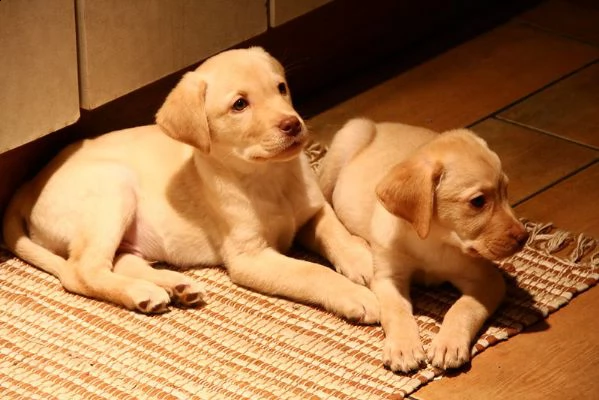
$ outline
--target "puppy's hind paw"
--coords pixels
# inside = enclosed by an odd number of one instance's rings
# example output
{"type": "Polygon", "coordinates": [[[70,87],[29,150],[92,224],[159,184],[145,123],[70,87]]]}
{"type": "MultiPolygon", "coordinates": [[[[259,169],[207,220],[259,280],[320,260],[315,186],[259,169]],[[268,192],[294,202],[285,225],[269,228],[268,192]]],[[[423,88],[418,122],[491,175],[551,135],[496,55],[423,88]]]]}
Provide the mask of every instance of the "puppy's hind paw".
{"type": "Polygon", "coordinates": [[[190,282],[184,283],[179,284],[174,287],[174,295],[173,293],[176,303],[187,307],[194,307],[205,304],[207,299],[207,294],[203,286],[195,282],[191,281],[190,282]]]}
{"type": "Polygon", "coordinates": [[[170,302],[170,297],[166,290],[150,282],[140,281],[135,285],[127,289],[130,300],[125,305],[130,309],[136,310],[142,313],[151,314],[163,313],[168,311],[168,305],[170,302]]]}

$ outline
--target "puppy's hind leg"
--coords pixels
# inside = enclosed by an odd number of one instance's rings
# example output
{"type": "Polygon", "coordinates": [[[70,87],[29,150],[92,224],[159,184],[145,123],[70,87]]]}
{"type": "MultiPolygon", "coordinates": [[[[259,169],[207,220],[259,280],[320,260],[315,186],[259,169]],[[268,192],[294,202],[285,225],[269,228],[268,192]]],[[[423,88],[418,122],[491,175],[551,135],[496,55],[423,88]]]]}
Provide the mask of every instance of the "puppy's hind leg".
{"type": "Polygon", "coordinates": [[[69,291],[118,304],[132,310],[137,310],[144,313],[166,312],[170,297],[166,290],[147,280],[130,277],[113,272],[113,262],[116,251],[128,226],[134,221],[137,205],[137,200],[134,183],[121,168],[112,168],[100,165],[97,170],[84,172],[96,172],[86,177],[93,176],[93,187],[89,183],[73,194],[80,202],[80,208],[71,215],[77,222],[71,235],[67,265],[60,277],[63,286],[69,291]]]}
{"type": "Polygon", "coordinates": [[[117,256],[114,266],[115,273],[133,278],[142,279],[152,282],[166,290],[172,298],[174,298],[178,304],[189,307],[197,306],[206,302],[206,292],[202,286],[190,278],[179,272],[163,269],[155,269],[144,259],[133,254],[126,253],[117,256]]]}

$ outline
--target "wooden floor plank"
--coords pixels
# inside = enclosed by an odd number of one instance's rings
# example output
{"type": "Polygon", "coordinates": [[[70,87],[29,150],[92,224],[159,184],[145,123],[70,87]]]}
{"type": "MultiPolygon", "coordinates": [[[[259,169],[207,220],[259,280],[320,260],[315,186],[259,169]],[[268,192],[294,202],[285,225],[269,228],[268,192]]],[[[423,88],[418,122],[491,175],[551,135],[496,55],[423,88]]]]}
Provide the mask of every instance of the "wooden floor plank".
{"type": "Polygon", "coordinates": [[[567,141],[526,128],[494,119],[488,119],[472,127],[474,131],[486,140],[491,149],[495,151],[501,159],[505,171],[510,179],[509,190],[509,197],[512,204],[516,203],[555,182],[565,176],[599,158],[599,152],[567,141]]]}
{"type": "Polygon", "coordinates": [[[596,311],[599,307],[599,288],[593,288],[577,297],[563,310],[551,315],[542,323],[537,324],[527,331],[489,349],[474,358],[470,370],[455,377],[447,377],[429,384],[416,392],[412,397],[419,400],[478,400],[509,399],[538,400],[595,399],[599,390],[599,319],[595,318],[596,311]]]}
{"type": "Polygon", "coordinates": [[[532,220],[551,222],[566,230],[588,234],[599,239],[599,208],[597,202],[599,198],[599,162],[586,169],[516,207],[519,214],[532,220]]]}
{"type": "Polygon", "coordinates": [[[589,1],[587,3],[579,1],[550,0],[543,3],[531,10],[519,16],[518,20],[524,21],[533,25],[595,45],[599,45],[599,3],[595,0],[593,2],[589,1]]]}
{"type": "Polygon", "coordinates": [[[499,117],[503,119],[538,128],[599,149],[599,62],[552,86],[501,113],[499,117]]]}
{"type": "Polygon", "coordinates": [[[512,22],[495,29],[448,51],[422,64],[357,95],[312,118],[309,123],[319,139],[325,141],[348,119],[357,116],[365,116],[378,120],[392,120],[424,126],[437,130],[443,130],[471,124],[592,61],[599,58],[599,49],[540,31],[512,22]]]}

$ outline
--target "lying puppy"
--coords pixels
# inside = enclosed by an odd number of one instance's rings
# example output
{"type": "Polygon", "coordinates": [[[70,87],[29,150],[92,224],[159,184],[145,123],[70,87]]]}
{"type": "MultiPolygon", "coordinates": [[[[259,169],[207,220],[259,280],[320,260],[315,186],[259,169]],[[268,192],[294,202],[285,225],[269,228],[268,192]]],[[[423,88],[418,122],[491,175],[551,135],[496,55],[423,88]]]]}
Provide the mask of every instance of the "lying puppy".
{"type": "Polygon", "coordinates": [[[379,307],[376,297],[370,290],[323,266],[284,256],[300,229],[299,238],[304,244],[328,258],[338,270],[363,285],[372,273],[371,255],[363,241],[350,235],[327,204],[302,150],[308,136],[304,123],[293,108],[282,66],[260,47],[223,52],[206,61],[195,71],[187,73],[167,98],[157,115],[157,125],[139,127],[111,133],[72,145],[59,154],[34,180],[26,184],[17,192],[5,214],[4,235],[8,247],[19,257],[58,277],[68,291],[111,302],[145,313],[164,312],[171,301],[190,306],[204,301],[205,293],[200,285],[179,272],[151,268],[149,261],[162,261],[177,267],[225,264],[233,282],[263,293],[319,305],[345,318],[365,323],[378,321],[379,307]]]}
{"type": "Polygon", "coordinates": [[[515,218],[507,198],[508,179],[502,171],[499,157],[489,149],[484,141],[465,129],[450,131],[440,135],[429,130],[395,123],[376,124],[363,118],[349,122],[337,133],[323,164],[320,182],[326,197],[331,201],[337,214],[349,230],[369,241],[373,252],[375,270],[372,285],[381,305],[381,322],[386,334],[383,355],[384,364],[394,371],[408,372],[421,366],[426,359],[410,302],[410,283],[415,280],[426,284],[448,281],[463,293],[446,314],[440,330],[429,347],[428,358],[432,365],[441,368],[458,367],[469,360],[471,343],[485,321],[503,299],[505,285],[502,276],[493,263],[520,250],[529,238],[522,224],[515,218]]]}

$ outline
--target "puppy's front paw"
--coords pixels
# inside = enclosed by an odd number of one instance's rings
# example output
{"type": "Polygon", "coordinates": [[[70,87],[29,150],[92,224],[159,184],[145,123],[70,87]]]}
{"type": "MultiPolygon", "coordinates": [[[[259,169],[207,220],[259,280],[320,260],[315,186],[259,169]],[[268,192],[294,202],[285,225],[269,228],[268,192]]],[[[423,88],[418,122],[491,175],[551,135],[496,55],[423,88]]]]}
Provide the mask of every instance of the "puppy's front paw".
{"type": "Polygon", "coordinates": [[[459,367],[466,363],[470,360],[470,344],[468,340],[464,335],[455,334],[444,334],[442,330],[433,340],[428,351],[428,358],[432,365],[438,368],[446,369],[459,367]]]}
{"type": "Polygon", "coordinates": [[[353,287],[351,291],[347,291],[337,296],[333,295],[331,310],[337,314],[353,322],[364,324],[373,324],[379,322],[380,318],[380,308],[378,300],[372,291],[363,286],[352,284],[353,287]]]}
{"type": "Polygon", "coordinates": [[[425,364],[426,358],[423,347],[419,339],[415,338],[411,339],[407,338],[395,338],[387,337],[384,342],[383,355],[383,361],[384,365],[394,371],[408,372],[422,368],[425,364]]]}
{"type": "Polygon", "coordinates": [[[126,299],[125,304],[127,308],[148,314],[155,313],[162,313],[167,311],[170,300],[170,296],[166,290],[150,282],[139,280],[127,288],[126,292],[128,299],[126,299]]]}
{"type": "Polygon", "coordinates": [[[345,251],[346,256],[343,261],[336,266],[336,270],[354,282],[361,285],[368,285],[372,279],[374,271],[373,268],[372,254],[368,245],[364,239],[356,236],[352,236],[351,243],[348,244],[346,252],[345,251]]]}

